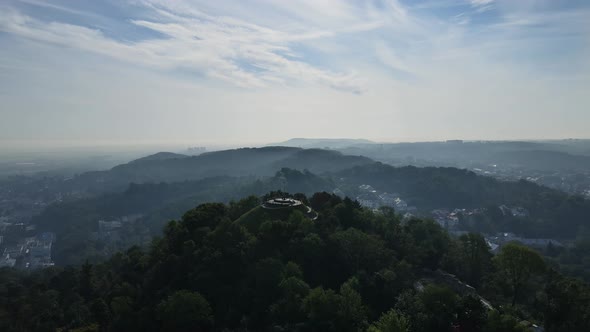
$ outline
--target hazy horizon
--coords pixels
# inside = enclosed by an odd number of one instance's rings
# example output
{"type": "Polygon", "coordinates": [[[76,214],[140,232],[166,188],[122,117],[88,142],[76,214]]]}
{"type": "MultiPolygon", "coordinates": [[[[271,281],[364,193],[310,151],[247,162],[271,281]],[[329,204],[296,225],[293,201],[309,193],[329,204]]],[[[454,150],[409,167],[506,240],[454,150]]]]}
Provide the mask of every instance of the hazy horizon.
{"type": "Polygon", "coordinates": [[[0,117],[0,148],[116,145],[214,145],[221,146],[260,145],[296,137],[359,137],[382,142],[438,141],[452,139],[477,140],[514,140],[590,138],[590,60],[590,3],[583,1],[550,1],[474,0],[416,1],[376,0],[365,2],[329,0],[319,1],[183,1],[137,0],[122,1],[10,0],[0,3],[0,117]]]}
{"type": "Polygon", "coordinates": [[[0,142],[0,153],[4,153],[8,152],[13,153],[47,153],[52,151],[69,152],[98,152],[145,151],[177,152],[191,148],[202,147],[210,151],[247,147],[259,147],[277,145],[293,139],[320,140],[368,140],[376,144],[430,143],[437,142],[443,142],[451,140],[460,140],[466,142],[554,142],[573,140],[585,141],[590,140],[590,138],[577,138],[573,137],[561,138],[504,139],[500,140],[476,139],[466,139],[454,137],[446,139],[434,140],[401,140],[397,141],[389,140],[377,140],[360,137],[293,137],[285,139],[267,142],[229,142],[225,144],[219,144],[214,142],[182,141],[177,142],[155,141],[145,142],[129,141],[107,142],[103,141],[91,142],[85,141],[81,142],[65,141],[58,142],[36,141],[15,142],[7,141],[0,142]]]}

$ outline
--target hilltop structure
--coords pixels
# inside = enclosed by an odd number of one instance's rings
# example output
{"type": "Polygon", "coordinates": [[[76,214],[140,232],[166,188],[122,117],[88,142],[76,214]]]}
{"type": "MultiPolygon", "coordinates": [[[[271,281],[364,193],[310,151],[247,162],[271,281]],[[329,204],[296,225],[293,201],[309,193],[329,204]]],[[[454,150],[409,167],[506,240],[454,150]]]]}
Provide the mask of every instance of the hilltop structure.
{"type": "Polygon", "coordinates": [[[295,199],[289,198],[274,198],[267,201],[262,204],[262,207],[266,209],[270,209],[291,208],[301,206],[304,204],[300,201],[295,199]]]}

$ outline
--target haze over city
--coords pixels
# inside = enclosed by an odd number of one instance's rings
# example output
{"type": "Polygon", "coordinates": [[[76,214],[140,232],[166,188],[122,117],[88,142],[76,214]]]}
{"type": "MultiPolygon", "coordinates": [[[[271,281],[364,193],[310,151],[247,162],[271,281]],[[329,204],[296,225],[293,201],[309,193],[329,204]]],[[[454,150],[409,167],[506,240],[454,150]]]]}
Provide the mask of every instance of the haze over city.
{"type": "Polygon", "coordinates": [[[292,137],[355,137],[387,142],[462,139],[483,140],[588,138],[590,95],[590,3],[584,1],[443,0],[404,1],[388,0],[360,1],[268,1],[183,1],[129,0],[123,1],[7,0],[0,3],[0,140],[3,146],[115,145],[136,144],[235,144],[250,145],[284,141],[292,137]]]}

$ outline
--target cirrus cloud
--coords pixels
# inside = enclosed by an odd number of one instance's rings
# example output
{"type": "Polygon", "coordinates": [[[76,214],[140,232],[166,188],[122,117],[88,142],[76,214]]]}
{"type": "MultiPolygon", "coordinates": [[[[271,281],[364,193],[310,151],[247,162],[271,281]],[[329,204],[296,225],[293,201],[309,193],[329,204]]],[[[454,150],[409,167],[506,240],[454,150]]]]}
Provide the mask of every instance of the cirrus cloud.
{"type": "MultiPolygon", "coordinates": [[[[197,72],[211,78],[218,79],[242,88],[260,88],[278,84],[285,85],[295,85],[301,82],[306,83],[326,85],[335,89],[355,93],[362,93],[365,89],[365,81],[353,72],[329,70],[318,67],[297,56],[291,45],[308,40],[333,37],[338,32],[327,30],[314,30],[298,28],[285,31],[266,27],[231,17],[210,15],[194,8],[151,1],[135,3],[150,11],[150,19],[133,19],[128,21],[132,24],[147,29],[162,36],[130,42],[120,41],[106,36],[101,30],[57,21],[44,21],[22,13],[12,8],[5,8],[0,14],[0,31],[37,41],[75,48],[158,69],[177,69],[197,72]]],[[[350,33],[374,29],[380,26],[380,22],[366,22],[347,27],[338,33],[350,33]]]]}

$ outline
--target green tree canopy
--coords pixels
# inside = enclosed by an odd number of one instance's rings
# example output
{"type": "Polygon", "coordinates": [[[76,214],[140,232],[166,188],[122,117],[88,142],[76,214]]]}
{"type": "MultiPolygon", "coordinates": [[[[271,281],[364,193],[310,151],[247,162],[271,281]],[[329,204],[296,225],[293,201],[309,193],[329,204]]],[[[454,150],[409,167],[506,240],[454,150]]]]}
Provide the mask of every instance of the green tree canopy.
{"type": "Polygon", "coordinates": [[[522,245],[515,243],[508,243],[502,247],[501,251],[495,258],[496,263],[509,282],[512,289],[512,306],[516,303],[518,297],[522,289],[533,275],[539,274],[545,271],[545,264],[542,257],[535,251],[522,245]]]}
{"type": "Polygon", "coordinates": [[[195,331],[208,331],[212,326],[213,321],[212,314],[212,310],[206,299],[200,294],[196,292],[191,292],[186,290],[182,290],[174,293],[160,303],[157,308],[158,316],[162,324],[163,331],[180,331],[184,332],[195,331]]]}
{"type": "Polygon", "coordinates": [[[384,313],[379,319],[379,320],[372,324],[366,332],[410,332],[409,321],[404,315],[399,313],[393,309],[392,309],[384,313]]]}

